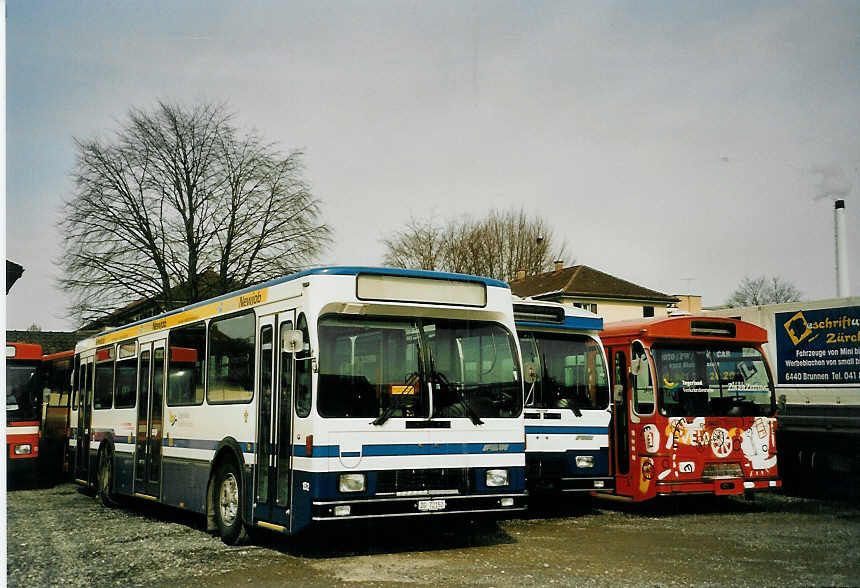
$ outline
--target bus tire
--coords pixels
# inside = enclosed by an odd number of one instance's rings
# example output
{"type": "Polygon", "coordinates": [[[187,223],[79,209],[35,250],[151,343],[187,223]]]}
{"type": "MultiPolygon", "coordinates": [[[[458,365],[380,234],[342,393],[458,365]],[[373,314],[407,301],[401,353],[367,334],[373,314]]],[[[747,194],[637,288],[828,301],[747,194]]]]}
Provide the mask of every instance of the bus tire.
{"type": "Polygon", "coordinates": [[[118,507],[119,503],[112,491],[113,479],[113,454],[112,449],[108,447],[99,452],[98,466],[97,490],[97,494],[101,502],[105,507],[112,508],[118,507]]]}
{"type": "Polygon", "coordinates": [[[237,467],[231,459],[225,459],[218,465],[215,475],[214,500],[215,520],[222,541],[228,545],[239,545],[248,541],[248,535],[241,515],[242,495],[242,486],[237,467]]]}

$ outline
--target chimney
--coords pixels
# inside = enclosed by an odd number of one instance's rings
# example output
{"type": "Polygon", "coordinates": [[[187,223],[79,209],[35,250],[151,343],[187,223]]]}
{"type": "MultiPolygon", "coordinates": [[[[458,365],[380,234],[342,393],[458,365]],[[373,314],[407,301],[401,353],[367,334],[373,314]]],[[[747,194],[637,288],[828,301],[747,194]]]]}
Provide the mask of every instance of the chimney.
{"type": "Polygon", "coordinates": [[[845,297],[849,296],[850,288],[849,284],[847,250],[845,222],[845,203],[843,199],[837,199],[834,204],[835,257],[836,269],[836,281],[837,297],[845,297]]]}
{"type": "Polygon", "coordinates": [[[563,268],[564,264],[564,260],[560,259],[554,261],[555,272],[560,272],[563,268]]]}
{"type": "Polygon", "coordinates": [[[522,279],[523,281],[526,276],[526,271],[523,269],[520,269],[516,270],[516,281],[521,281],[522,279]]]}

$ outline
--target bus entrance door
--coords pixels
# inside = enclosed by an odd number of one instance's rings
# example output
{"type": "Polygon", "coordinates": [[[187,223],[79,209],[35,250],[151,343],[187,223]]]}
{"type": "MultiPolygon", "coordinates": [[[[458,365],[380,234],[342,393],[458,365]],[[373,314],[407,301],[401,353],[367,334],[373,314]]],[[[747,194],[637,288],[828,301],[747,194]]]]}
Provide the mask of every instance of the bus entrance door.
{"type": "Polygon", "coordinates": [[[76,431],[75,469],[75,479],[80,483],[89,484],[89,450],[91,434],[91,418],[92,414],[94,357],[80,359],[78,406],[78,417],[76,431]]]}
{"type": "Polygon", "coordinates": [[[160,487],[163,399],[165,379],[165,351],[164,340],[141,345],[139,359],[137,417],[135,455],[135,468],[134,491],[136,496],[157,499],[160,495],[160,487]]]}
{"type": "Polygon", "coordinates": [[[254,518],[258,525],[283,531],[290,530],[290,501],[292,442],[293,354],[282,350],[286,334],[294,328],[294,310],[260,318],[258,342],[259,348],[258,415],[254,518]]]}
{"type": "Polygon", "coordinates": [[[614,432],[614,456],[616,479],[616,493],[626,495],[631,484],[630,467],[630,414],[629,391],[629,372],[627,356],[624,349],[620,347],[613,347],[610,352],[613,364],[612,380],[613,386],[613,410],[614,432]]]}

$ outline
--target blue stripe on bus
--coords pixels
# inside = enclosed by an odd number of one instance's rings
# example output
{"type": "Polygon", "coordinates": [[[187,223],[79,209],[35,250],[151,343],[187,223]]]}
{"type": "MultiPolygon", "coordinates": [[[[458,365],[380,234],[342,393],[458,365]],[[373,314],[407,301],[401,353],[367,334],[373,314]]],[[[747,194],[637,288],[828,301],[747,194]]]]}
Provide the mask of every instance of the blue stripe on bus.
{"type": "MultiPolygon", "coordinates": [[[[311,457],[341,457],[427,455],[462,454],[517,453],[525,452],[524,443],[515,443],[443,443],[362,445],[362,451],[341,451],[340,445],[313,445],[311,457]]],[[[168,447],[203,450],[215,450],[220,442],[211,440],[171,438],[162,440],[162,446],[168,447]]],[[[305,444],[294,444],[293,449],[293,457],[308,457],[305,444]]],[[[240,446],[245,453],[252,453],[256,451],[256,443],[242,442],[240,446]]],[[[588,432],[591,428],[579,427],[575,432],[588,432]]],[[[561,427],[547,427],[547,429],[572,429],[561,427]]],[[[605,433],[608,431],[604,428],[597,431],[605,433]]]]}
{"type": "Polygon", "coordinates": [[[427,444],[402,444],[380,445],[363,445],[363,455],[368,456],[426,455],[453,454],[513,453],[524,452],[524,443],[447,443],[435,444],[429,443],[427,444]]]}
{"type": "Polygon", "coordinates": [[[316,445],[312,447],[312,455],[308,456],[306,450],[306,446],[302,444],[297,444],[293,446],[293,456],[296,457],[338,457],[340,453],[340,448],[338,445],[318,446],[316,445]]]}
{"type": "Polygon", "coordinates": [[[540,322],[524,321],[516,321],[517,328],[535,328],[533,327],[546,328],[550,327],[561,329],[594,330],[599,331],[603,330],[603,318],[579,317],[566,315],[563,323],[540,322]]]}
{"type": "Polygon", "coordinates": [[[210,440],[189,439],[177,438],[162,439],[162,445],[166,447],[170,447],[205,450],[212,450],[216,449],[218,442],[210,440]]]}
{"type": "MultiPolygon", "coordinates": [[[[162,446],[187,449],[208,450],[216,450],[220,442],[215,440],[188,439],[171,437],[162,439],[162,446]]],[[[240,442],[238,445],[244,453],[254,453],[256,450],[256,444],[251,442],[240,442]]]]}
{"type": "MultiPolygon", "coordinates": [[[[366,457],[420,455],[473,454],[504,453],[521,453],[525,451],[524,443],[446,443],[367,445],[363,445],[361,452],[353,451],[346,451],[341,453],[339,445],[313,446],[311,457],[366,457]]],[[[308,457],[305,446],[296,444],[292,453],[296,457],[308,457]]]]}
{"type": "Polygon", "coordinates": [[[526,434],[546,434],[550,433],[563,434],[608,434],[608,427],[565,426],[526,426],[525,429],[526,434]]]}

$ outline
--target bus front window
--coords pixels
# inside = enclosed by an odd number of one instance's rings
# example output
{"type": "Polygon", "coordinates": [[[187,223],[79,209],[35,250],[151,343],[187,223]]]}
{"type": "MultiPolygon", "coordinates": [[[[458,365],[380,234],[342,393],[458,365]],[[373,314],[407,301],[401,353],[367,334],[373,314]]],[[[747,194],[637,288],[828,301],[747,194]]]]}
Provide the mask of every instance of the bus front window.
{"type": "Polygon", "coordinates": [[[426,386],[419,386],[419,339],[417,326],[410,320],[384,320],[350,316],[332,315],[321,318],[319,324],[320,353],[318,409],[321,416],[331,418],[367,417],[376,419],[384,414],[388,417],[429,417],[429,408],[426,386]]]}
{"type": "Polygon", "coordinates": [[[694,346],[658,346],[653,349],[657,372],[660,410],[664,416],[770,416],[774,412],[772,379],[760,351],[752,347],[711,345],[694,346]]]}
{"type": "Polygon", "coordinates": [[[6,408],[7,422],[35,420],[39,420],[41,413],[42,392],[36,364],[29,365],[13,364],[7,360],[7,376],[6,387],[7,403],[6,408]]]}
{"type": "Polygon", "coordinates": [[[522,396],[513,337],[500,325],[486,322],[433,319],[402,319],[337,315],[321,317],[319,324],[320,354],[318,407],[321,416],[330,418],[371,417],[377,425],[392,417],[410,417],[429,418],[432,394],[433,417],[453,418],[460,417],[469,418],[517,416],[521,410],[522,396]]]}
{"type": "Polygon", "coordinates": [[[609,387],[602,352],[599,346],[587,336],[545,332],[524,333],[520,338],[524,369],[534,369],[534,385],[528,385],[526,389],[532,391],[528,406],[539,408],[565,408],[577,412],[588,409],[605,409],[609,402],[609,387]]]}

